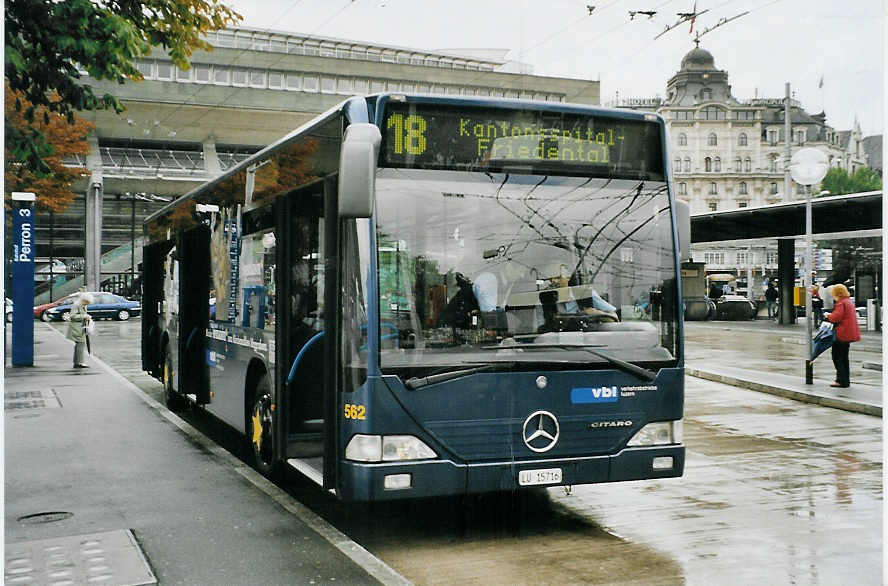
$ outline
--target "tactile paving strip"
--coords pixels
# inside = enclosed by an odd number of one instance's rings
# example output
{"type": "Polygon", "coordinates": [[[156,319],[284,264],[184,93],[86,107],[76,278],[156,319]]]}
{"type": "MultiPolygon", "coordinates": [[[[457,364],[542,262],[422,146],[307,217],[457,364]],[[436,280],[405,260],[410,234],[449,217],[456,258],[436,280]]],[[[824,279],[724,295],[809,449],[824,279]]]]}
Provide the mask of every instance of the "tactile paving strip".
{"type": "Polygon", "coordinates": [[[157,584],[156,578],[130,530],[118,530],[106,532],[7,544],[5,550],[5,585],[30,585],[67,586],[96,584],[120,586],[135,586],[157,584]]]}

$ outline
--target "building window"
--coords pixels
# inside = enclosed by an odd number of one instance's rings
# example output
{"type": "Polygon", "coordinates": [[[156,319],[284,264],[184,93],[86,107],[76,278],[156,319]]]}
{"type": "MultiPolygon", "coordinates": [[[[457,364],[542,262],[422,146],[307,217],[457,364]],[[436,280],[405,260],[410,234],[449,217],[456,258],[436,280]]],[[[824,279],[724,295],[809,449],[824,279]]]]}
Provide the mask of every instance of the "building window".
{"type": "Polygon", "coordinates": [[[691,170],[691,162],[690,158],[685,158],[684,161],[684,172],[690,172],[691,170]]]}
{"type": "Polygon", "coordinates": [[[369,93],[369,80],[365,79],[355,79],[354,84],[354,91],[359,94],[365,94],[369,93]]]}
{"type": "Polygon", "coordinates": [[[708,207],[709,211],[717,211],[718,207],[718,203],[714,201],[710,201],[709,203],[708,201],[708,207]]]}
{"type": "Polygon", "coordinates": [[[751,172],[751,158],[747,157],[744,162],[744,171],[747,172],[751,172]]]}
{"type": "Polygon", "coordinates": [[[777,252],[772,252],[768,251],[770,252],[766,252],[766,265],[778,265],[778,256],[777,252]]]}
{"type": "Polygon", "coordinates": [[[194,80],[199,83],[209,83],[211,79],[211,70],[210,66],[206,65],[194,65],[194,80]]]}
{"type": "Polygon", "coordinates": [[[768,137],[769,145],[772,146],[776,146],[778,143],[778,130],[769,130],[767,133],[768,137]]]}
{"type": "Polygon", "coordinates": [[[312,92],[316,93],[319,89],[319,80],[318,76],[303,76],[303,91],[308,92],[312,92]]]}
{"type": "Polygon", "coordinates": [[[721,108],[714,106],[709,106],[701,109],[699,118],[705,120],[725,120],[725,111],[721,108]]]}
{"type": "Polygon", "coordinates": [[[715,182],[710,182],[710,186],[709,193],[712,195],[717,195],[718,193],[718,184],[715,182]]]}
{"type": "Polygon", "coordinates": [[[777,184],[776,182],[771,182],[770,185],[770,193],[771,195],[775,195],[778,193],[778,189],[777,184]]]}
{"type": "Polygon", "coordinates": [[[162,80],[172,80],[173,72],[173,68],[171,63],[163,62],[158,62],[156,75],[157,79],[162,80]]]}
{"type": "Polygon", "coordinates": [[[220,85],[228,85],[230,81],[230,71],[229,69],[216,66],[213,69],[213,83],[220,85]]]}
{"type": "Polygon", "coordinates": [[[706,157],[704,160],[704,168],[706,172],[711,172],[712,170],[712,161],[710,157],[706,157]]]}
{"type": "Polygon", "coordinates": [[[714,133],[710,133],[708,136],[708,146],[717,146],[717,135],[714,133]]]}
{"type": "Polygon", "coordinates": [[[243,86],[247,85],[248,75],[248,71],[244,70],[237,69],[232,71],[232,76],[231,80],[233,85],[239,86],[243,86]]]}
{"type": "Polygon", "coordinates": [[[684,133],[680,133],[678,136],[678,145],[681,146],[687,146],[687,135],[684,133]]]}
{"type": "Polygon", "coordinates": [[[745,266],[749,264],[751,259],[751,254],[747,251],[741,251],[736,253],[736,264],[739,266],[745,266]]]}
{"type": "Polygon", "coordinates": [[[702,97],[703,101],[708,101],[712,99],[712,90],[708,88],[702,90],[702,97]]]}
{"type": "Polygon", "coordinates": [[[806,131],[804,130],[799,130],[795,132],[797,145],[801,146],[805,144],[806,140],[806,131]]]}
{"type": "MultiPolygon", "coordinates": [[[[704,262],[707,264],[724,265],[724,252],[704,252],[704,262]]],[[[717,211],[713,209],[712,210],[711,206],[717,204],[711,203],[710,207],[711,211],[717,211]]]]}
{"type": "Polygon", "coordinates": [[[740,182],[739,184],[738,191],[739,189],[739,194],[744,195],[748,193],[747,183],[745,182],[740,182]]]}
{"type": "Polygon", "coordinates": [[[182,70],[176,67],[176,80],[182,82],[190,82],[192,78],[193,69],[186,70],[182,70]]]}
{"type": "Polygon", "coordinates": [[[323,76],[321,79],[321,93],[335,93],[336,89],[336,79],[328,76],[323,76]]]}
{"type": "Polygon", "coordinates": [[[742,159],[739,157],[737,157],[734,162],[734,168],[735,172],[739,172],[742,171],[742,159]]]}
{"type": "Polygon", "coordinates": [[[271,89],[283,89],[284,79],[284,74],[280,72],[269,72],[268,77],[268,87],[271,89]]]}
{"type": "Polygon", "coordinates": [[[740,133],[738,137],[738,146],[747,146],[748,142],[748,141],[746,133],[740,133]]]}
{"type": "Polygon", "coordinates": [[[681,195],[686,195],[687,193],[687,184],[684,182],[680,182],[678,185],[678,194],[681,195]]]}
{"type": "Polygon", "coordinates": [[[680,171],[681,169],[681,160],[680,158],[676,158],[674,162],[674,167],[676,171],[680,171]]]}
{"type": "Polygon", "coordinates": [[[772,155],[770,156],[769,165],[769,172],[774,173],[778,172],[777,161],[777,155],[772,155]]]}
{"type": "Polygon", "coordinates": [[[721,161],[719,157],[714,158],[714,169],[712,169],[716,172],[720,172],[721,170],[721,161]]]}
{"type": "Polygon", "coordinates": [[[371,93],[379,93],[385,91],[385,82],[381,80],[370,80],[370,87],[371,93]]]}
{"type": "Polygon", "coordinates": [[[302,75],[300,74],[288,73],[286,76],[286,86],[288,90],[293,90],[297,91],[301,90],[302,86],[302,75]]]}
{"type": "Polygon", "coordinates": [[[742,111],[735,111],[734,116],[736,120],[753,120],[755,116],[755,111],[746,111],[740,110],[742,111]]]}
{"type": "Polygon", "coordinates": [[[673,119],[678,120],[689,120],[693,119],[693,112],[685,110],[680,110],[678,111],[673,111],[672,114],[673,119]]]}
{"type": "Polygon", "coordinates": [[[352,78],[346,78],[342,77],[337,79],[337,85],[336,92],[342,94],[349,94],[353,93],[354,89],[354,84],[352,78]]]}
{"type": "Polygon", "coordinates": [[[152,78],[153,74],[153,61],[138,61],[136,65],[140,73],[147,79],[152,78]]]}
{"type": "Polygon", "coordinates": [[[259,70],[250,70],[250,86],[253,87],[264,88],[266,85],[266,72],[259,70]]]}

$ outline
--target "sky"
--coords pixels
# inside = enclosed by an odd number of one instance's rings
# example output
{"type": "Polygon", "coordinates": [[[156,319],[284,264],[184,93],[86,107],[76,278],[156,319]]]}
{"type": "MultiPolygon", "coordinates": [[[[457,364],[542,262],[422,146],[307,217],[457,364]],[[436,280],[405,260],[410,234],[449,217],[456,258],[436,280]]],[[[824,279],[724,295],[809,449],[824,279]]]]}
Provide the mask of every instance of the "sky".
{"type": "MultiPolygon", "coordinates": [[[[665,96],[666,81],[679,70],[682,57],[695,46],[688,21],[653,39],[679,20],[678,12],[694,12],[694,0],[222,0],[243,15],[242,27],[340,38],[426,50],[462,48],[508,49],[507,59],[530,64],[535,74],[599,80],[602,104],[614,99],[665,96]],[[631,18],[629,11],[657,11],[653,17],[637,14],[631,18]]],[[[697,16],[693,31],[701,33],[700,46],[712,53],[717,68],[728,72],[733,95],[740,100],[758,97],[783,98],[787,81],[794,96],[810,114],[826,111],[828,124],[839,130],[849,130],[857,118],[865,136],[882,133],[884,106],[883,60],[884,15],[881,0],[696,0],[697,16]],[[717,27],[720,20],[740,16],[717,27]]]]}

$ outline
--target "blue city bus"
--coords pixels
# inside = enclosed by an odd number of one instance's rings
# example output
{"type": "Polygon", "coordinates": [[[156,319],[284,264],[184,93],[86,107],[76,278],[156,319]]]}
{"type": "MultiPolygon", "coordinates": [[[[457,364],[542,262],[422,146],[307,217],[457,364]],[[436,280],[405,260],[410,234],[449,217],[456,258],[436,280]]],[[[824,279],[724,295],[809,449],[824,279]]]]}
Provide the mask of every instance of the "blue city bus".
{"type": "Polygon", "coordinates": [[[547,102],[422,95],[385,94],[350,98],[149,217],[144,226],[142,368],[162,381],[170,408],[194,403],[243,434],[257,470],[272,477],[290,466],[345,501],[371,501],[682,476],[685,451],[681,435],[684,390],[680,263],[689,231],[687,211],[672,196],[665,121],[655,114],[547,102]]]}

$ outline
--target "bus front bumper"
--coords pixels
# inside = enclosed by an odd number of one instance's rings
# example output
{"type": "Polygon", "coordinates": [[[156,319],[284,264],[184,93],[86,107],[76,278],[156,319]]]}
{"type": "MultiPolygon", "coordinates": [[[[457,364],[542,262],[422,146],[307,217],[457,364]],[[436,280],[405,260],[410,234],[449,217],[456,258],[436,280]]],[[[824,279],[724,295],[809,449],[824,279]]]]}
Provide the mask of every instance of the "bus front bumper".
{"type": "Polygon", "coordinates": [[[537,486],[560,486],[659,478],[678,477],[683,475],[685,448],[681,443],[666,446],[627,448],[614,455],[512,462],[491,462],[464,464],[446,460],[435,460],[407,463],[363,463],[347,461],[342,464],[338,492],[341,499],[349,501],[377,501],[515,490],[537,486]],[[518,484],[521,471],[549,471],[560,470],[560,481],[529,485],[518,484]]]}

